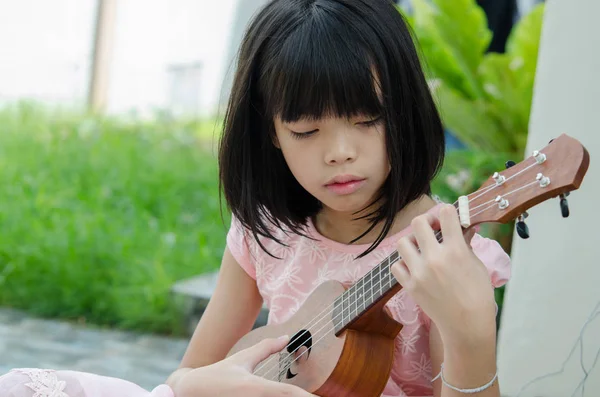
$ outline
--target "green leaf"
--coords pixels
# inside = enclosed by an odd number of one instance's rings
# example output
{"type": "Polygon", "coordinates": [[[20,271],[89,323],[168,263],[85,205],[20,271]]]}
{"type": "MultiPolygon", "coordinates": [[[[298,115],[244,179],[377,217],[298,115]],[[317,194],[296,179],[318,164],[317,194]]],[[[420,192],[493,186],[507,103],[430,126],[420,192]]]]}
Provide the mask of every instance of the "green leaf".
{"type": "Polygon", "coordinates": [[[491,40],[492,34],[487,25],[485,14],[474,0],[455,0],[451,2],[444,0],[435,0],[431,3],[426,0],[413,0],[414,18],[414,29],[424,53],[427,65],[431,69],[433,76],[440,78],[453,88],[464,96],[471,99],[479,98],[484,94],[476,75],[478,67],[491,40]]]}
{"type": "Polygon", "coordinates": [[[482,83],[486,98],[489,103],[488,111],[490,116],[496,119],[498,123],[505,132],[503,139],[509,142],[512,150],[519,150],[518,142],[520,142],[519,136],[523,135],[527,135],[528,125],[528,113],[526,113],[527,103],[532,99],[525,96],[523,92],[519,88],[519,80],[520,78],[510,66],[512,60],[504,54],[488,53],[479,67],[479,76],[482,83]]]}
{"type": "Polygon", "coordinates": [[[477,4],[475,0],[455,0],[451,1],[443,0],[433,0],[437,7],[437,13],[440,32],[442,32],[452,46],[455,55],[470,71],[475,72],[478,67],[483,55],[487,49],[492,39],[492,32],[488,29],[486,16],[482,8],[477,4]]]}
{"type": "Polygon", "coordinates": [[[472,148],[484,151],[510,151],[511,144],[503,136],[503,131],[495,118],[489,116],[489,104],[482,100],[472,101],[463,97],[456,91],[443,82],[437,82],[432,84],[434,90],[434,94],[437,99],[440,112],[444,123],[460,140],[472,148]]]}
{"type": "Polygon", "coordinates": [[[527,14],[520,19],[518,23],[513,29],[507,40],[506,49],[506,53],[515,61],[521,63],[518,68],[520,72],[529,75],[535,75],[537,65],[537,61],[545,7],[545,3],[540,3],[527,14]]]}
{"type": "Polygon", "coordinates": [[[542,29],[545,5],[541,3],[534,8],[531,12],[524,16],[514,28],[508,39],[506,49],[506,54],[511,58],[510,68],[511,72],[519,76],[516,82],[516,88],[523,101],[521,112],[522,116],[527,124],[529,123],[535,78],[536,74],[540,39],[542,29]]]}
{"type": "Polygon", "coordinates": [[[423,0],[417,0],[412,3],[414,11],[409,21],[416,35],[415,39],[426,75],[432,78],[437,77],[451,82],[456,89],[463,85],[464,76],[459,66],[453,58],[448,46],[444,45],[443,39],[435,27],[434,14],[434,10],[430,4],[423,0]]]}

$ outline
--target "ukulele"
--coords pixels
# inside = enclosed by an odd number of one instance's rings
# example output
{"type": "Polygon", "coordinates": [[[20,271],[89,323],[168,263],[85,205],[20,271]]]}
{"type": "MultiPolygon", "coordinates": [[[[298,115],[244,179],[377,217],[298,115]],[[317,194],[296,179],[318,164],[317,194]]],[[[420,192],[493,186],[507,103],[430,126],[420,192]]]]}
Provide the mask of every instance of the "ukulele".
{"type": "MultiPolygon", "coordinates": [[[[254,374],[270,380],[292,384],[321,397],[379,397],[387,384],[394,359],[394,340],[403,327],[383,310],[386,302],[402,288],[391,273],[390,268],[400,258],[396,250],[391,255],[376,266],[349,288],[334,280],[324,282],[312,292],[297,312],[284,323],[256,328],[240,339],[232,348],[229,355],[254,345],[264,339],[290,335],[290,340],[283,350],[270,356],[255,367],[254,374]]],[[[455,204],[464,233],[475,225],[483,223],[506,223],[518,218],[517,231],[523,237],[529,237],[523,221],[527,209],[551,198],[559,197],[563,218],[569,215],[566,195],[579,187],[589,166],[589,152],[576,140],[563,134],[518,164],[507,162],[507,169],[490,176],[477,191],[459,198],[455,204]]],[[[438,240],[441,241],[441,234],[438,230],[438,240]]]]}

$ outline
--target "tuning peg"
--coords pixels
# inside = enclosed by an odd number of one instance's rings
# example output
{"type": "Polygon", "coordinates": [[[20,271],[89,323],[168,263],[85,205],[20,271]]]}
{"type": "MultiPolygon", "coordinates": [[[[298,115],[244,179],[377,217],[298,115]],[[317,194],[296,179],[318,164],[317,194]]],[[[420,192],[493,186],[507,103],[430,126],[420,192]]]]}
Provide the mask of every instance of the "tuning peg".
{"type": "Polygon", "coordinates": [[[514,161],[510,160],[506,162],[505,165],[507,169],[517,164],[514,161]]]}
{"type": "Polygon", "coordinates": [[[524,239],[528,239],[530,237],[529,230],[529,229],[524,220],[528,217],[527,211],[518,217],[518,220],[516,225],[516,229],[519,236],[524,239]]]}
{"type": "Polygon", "coordinates": [[[568,192],[560,195],[560,203],[561,213],[563,218],[567,218],[569,216],[570,212],[567,199],[566,198],[569,194],[568,192]]]}

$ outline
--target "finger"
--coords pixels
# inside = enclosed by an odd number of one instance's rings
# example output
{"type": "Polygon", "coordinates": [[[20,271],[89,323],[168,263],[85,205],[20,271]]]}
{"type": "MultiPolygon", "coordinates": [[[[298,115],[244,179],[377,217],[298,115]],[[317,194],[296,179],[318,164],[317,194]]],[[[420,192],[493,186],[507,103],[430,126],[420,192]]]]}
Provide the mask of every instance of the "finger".
{"type": "Polygon", "coordinates": [[[243,366],[249,370],[247,371],[253,371],[258,364],[266,359],[270,356],[280,351],[285,347],[289,340],[289,336],[283,336],[276,339],[273,338],[265,339],[253,346],[241,351],[230,357],[231,360],[243,366]]]}
{"type": "Polygon", "coordinates": [[[396,279],[400,285],[405,286],[409,284],[410,278],[410,274],[407,268],[402,259],[393,264],[391,268],[391,272],[396,279]]]}
{"type": "Polygon", "coordinates": [[[268,380],[264,380],[264,389],[264,397],[279,397],[283,396],[290,397],[318,397],[315,395],[310,393],[305,390],[293,385],[282,383],[280,383],[268,380]]]}
{"type": "Polygon", "coordinates": [[[421,251],[422,252],[426,252],[436,248],[439,244],[434,227],[436,228],[439,223],[438,219],[434,216],[430,214],[424,214],[414,219],[412,223],[412,230],[415,236],[416,241],[421,251]]]}
{"type": "Polygon", "coordinates": [[[409,236],[405,236],[399,240],[397,246],[397,250],[400,257],[398,263],[402,262],[402,265],[406,268],[409,273],[412,273],[421,261],[421,256],[417,249],[416,244],[413,237],[409,236]]]}
{"type": "Polygon", "coordinates": [[[471,247],[471,241],[474,236],[476,233],[476,228],[472,227],[471,226],[464,234],[464,239],[468,246],[471,247]]]}
{"type": "Polygon", "coordinates": [[[458,215],[456,208],[452,205],[449,204],[442,207],[439,212],[439,218],[440,226],[442,233],[444,241],[451,244],[459,241],[464,239],[463,234],[463,230],[459,220],[458,215]]]}

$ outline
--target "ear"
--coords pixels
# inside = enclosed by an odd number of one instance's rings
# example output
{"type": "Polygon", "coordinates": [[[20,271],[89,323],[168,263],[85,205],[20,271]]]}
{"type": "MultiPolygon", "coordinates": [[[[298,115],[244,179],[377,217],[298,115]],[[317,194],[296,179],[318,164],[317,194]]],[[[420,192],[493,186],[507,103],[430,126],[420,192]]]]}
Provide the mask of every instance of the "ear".
{"type": "Polygon", "coordinates": [[[274,132],[272,135],[272,142],[274,146],[278,149],[281,149],[279,141],[277,136],[274,132]]]}
{"type": "Polygon", "coordinates": [[[269,130],[269,135],[270,133],[272,143],[276,148],[281,150],[281,146],[277,136],[276,121],[277,120],[273,119],[272,118],[269,130]]]}

